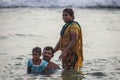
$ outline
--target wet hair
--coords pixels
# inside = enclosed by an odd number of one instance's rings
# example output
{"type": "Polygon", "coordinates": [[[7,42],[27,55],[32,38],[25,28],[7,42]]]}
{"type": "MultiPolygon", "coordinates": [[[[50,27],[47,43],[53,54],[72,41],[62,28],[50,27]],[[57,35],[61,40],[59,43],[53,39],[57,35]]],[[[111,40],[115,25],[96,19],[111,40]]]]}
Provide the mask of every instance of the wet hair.
{"type": "Polygon", "coordinates": [[[69,15],[73,17],[73,19],[75,19],[74,15],[74,11],[70,8],[66,8],[62,11],[68,13],[69,15]]]}
{"type": "Polygon", "coordinates": [[[41,48],[39,47],[35,47],[34,49],[33,47],[32,53],[35,52],[39,53],[40,56],[41,54],[41,48]]]}
{"type": "Polygon", "coordinates": [[[47,46],[43,49],[46,50],[51,50],[52,52],[52,56],[54,53],[53,47],[49,46],[47,46]]]}

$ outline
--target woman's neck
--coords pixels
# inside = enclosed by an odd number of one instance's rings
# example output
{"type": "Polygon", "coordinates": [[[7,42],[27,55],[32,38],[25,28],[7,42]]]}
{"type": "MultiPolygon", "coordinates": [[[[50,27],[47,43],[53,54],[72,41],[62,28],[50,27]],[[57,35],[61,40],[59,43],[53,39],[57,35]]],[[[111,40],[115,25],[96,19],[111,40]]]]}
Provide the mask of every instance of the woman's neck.
{"type": "Polygon", "coordinates": [[[74,21],[73,20],[73,19],[66,22],[67,23],[74,21]]]}

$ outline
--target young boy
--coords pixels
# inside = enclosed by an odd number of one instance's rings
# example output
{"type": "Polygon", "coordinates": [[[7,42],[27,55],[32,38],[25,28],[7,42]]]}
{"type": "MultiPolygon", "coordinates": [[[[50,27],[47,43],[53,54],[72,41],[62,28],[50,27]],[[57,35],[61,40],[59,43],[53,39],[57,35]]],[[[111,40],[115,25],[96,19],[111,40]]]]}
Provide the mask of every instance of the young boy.
{"type": "Polygon", "coordinates": [[[33,58],[29,60],[28,61],[27,67],[28,65],[27,69],[27,73],[29,74],[33,73],[31,74],[39,74],[43,72],[47,66],[48,64],[48,62],[41,59],[40,60],[41,52],[41,48],[37,47],[33,48],[32,52],[32,56],[33,58]]]}

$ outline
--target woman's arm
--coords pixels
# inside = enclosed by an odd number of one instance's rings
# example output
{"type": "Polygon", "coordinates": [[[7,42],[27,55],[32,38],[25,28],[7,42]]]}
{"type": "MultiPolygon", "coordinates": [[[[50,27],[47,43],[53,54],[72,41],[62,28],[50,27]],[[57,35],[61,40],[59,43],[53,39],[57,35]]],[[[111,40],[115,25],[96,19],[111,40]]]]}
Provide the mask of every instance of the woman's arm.
{"type": "Polygon", "coordinates": [[[59,40],[54,49],[54,53],[59,50],[60,45],[60,41],[59,40]]]}
{"type": "Polygon", "coordinates": [[[78,33],[71,33],[71,38],[72,38],[70,42],[66,48],[65,48],[63,52],[60,56],[59,59],[64,59],[67,54],[70,50],[70,49],[74,47],[77,41],[77,37],[78,39],[77,34],[78,33]]]}

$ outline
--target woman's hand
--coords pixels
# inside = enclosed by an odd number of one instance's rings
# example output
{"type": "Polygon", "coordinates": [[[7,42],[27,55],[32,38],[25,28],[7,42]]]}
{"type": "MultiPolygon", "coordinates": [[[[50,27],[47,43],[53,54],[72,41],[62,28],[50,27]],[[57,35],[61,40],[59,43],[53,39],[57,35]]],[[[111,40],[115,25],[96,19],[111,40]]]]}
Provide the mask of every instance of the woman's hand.
{"type": "Polygon", "coordinates": [[[67,54],[68,53],[62,53],[59,57],[60,60],[64,60],[67,54]]]}

